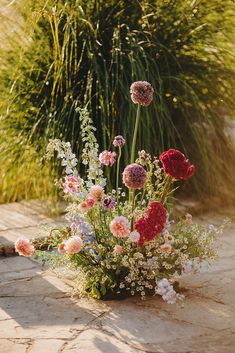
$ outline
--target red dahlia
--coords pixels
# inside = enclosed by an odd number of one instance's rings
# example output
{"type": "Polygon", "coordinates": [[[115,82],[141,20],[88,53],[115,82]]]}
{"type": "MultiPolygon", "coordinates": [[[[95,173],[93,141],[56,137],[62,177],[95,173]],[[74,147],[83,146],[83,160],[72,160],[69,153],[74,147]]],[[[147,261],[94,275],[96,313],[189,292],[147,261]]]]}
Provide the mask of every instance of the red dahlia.
{"type": "Polygon", "coordinates": [[[191,164],[190,163],[184,154],[177,150],[173,149],[169,149],[169,150],[162,153],[159,158],[163,165],[164,171],[167,174],[174,178],[179,179],[187,180],[189,178],[194,174],[195,170],[195,166],[191,164]]]}

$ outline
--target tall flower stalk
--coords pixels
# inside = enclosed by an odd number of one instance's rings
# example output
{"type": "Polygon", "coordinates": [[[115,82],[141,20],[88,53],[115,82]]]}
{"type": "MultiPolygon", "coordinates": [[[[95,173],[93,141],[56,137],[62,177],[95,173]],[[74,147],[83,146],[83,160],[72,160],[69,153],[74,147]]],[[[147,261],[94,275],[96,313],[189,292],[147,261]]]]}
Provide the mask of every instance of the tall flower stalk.
{"type": "MultiPolygon", "coordinates": [[[[147,106],[152,102],[153,98],[153,93],[154,91],[151,85],[151,84],[146,81],[137,81],[132,84],[130,88],[131,98],[133,102],[133,103],[138,104],[135,123],[131,153],[131,164],[134,163],[135,159],[136,142],[140,118],[140,106],[147,106]]],[[[132,214],[134,209],[135,201],[135,190],[130,190],[129,193],[129,201],[132,205],[132,214]]],[[[132,215],[132,225],[134,220],[132,215]]]]}
{"type": "Polygon", "coordinates": [[[121,146],[119,146],[119,150],[117,162],[117,167],[116,182],[116,194],[117,206],[118,208],[119,200],[119,178],[120,164],[121,154],[122,156],[121,146]]]}
{"type": "MultiPolygon", "coordinates": [[[[138,104],[136,118],[135,122],[135,126],[134,130],[133,139],[131,153],[131,163],[134,163],[135,158],[136,142],[138,129],[139,125],[140,117],[140,104],[138,104]]],[[[135,202],[135,190],[130,190],[129,193],[129,200],[132,206],[132,213],[133,214],[135,202]]],[[[134,217],[134,216],[132,215],[131,228],[133,231],[134,217]]]]}
{"type": "Polygon", "coordinates": [[[137,138],[137,134],[139,125],[140,117],[140,104],[138,104],[136,116],[134,132],[133,137],[133,139],[131,153],[131,163],[134,163],[135,157],[136,142],[137,138]]]}
{"type": "Polygon", "coordinates": [[[125,143],[125,139],[120,135],[119,135],[114,138],[113,145],[119,149],[118,157],[117,161],[116,178],[116,194],[117,206],[118,208],[119,198],[119,179],[120,165],[120,161],[122,153],[122,147],[125,143]]]}

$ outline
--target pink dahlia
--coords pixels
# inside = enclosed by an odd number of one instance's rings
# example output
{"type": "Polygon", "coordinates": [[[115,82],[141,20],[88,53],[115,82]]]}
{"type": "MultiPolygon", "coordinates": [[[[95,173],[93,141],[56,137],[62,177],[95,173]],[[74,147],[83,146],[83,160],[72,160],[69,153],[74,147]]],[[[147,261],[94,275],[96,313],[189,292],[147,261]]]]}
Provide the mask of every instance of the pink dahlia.
{"type": "Polygon", "coordinates": [[[101,201],[104,196],[104,190],[101,186],[97,185],[95,185],[91,187],[89,191],[89,197],[93,198],[96,202],[97,202],[101,201]]]}
{"type": "Polygon", "coordinates": [[[116,147],[120,147],[124,145],[125,143],[125,139],[120,135],[119,135],[115,137],[113,143],[114,146],[116,147]]]}
{"type": "Polygon", "coordinates": [[[26,239],[20,238],[22,239],[18,239],[15,243],[15,251],[19,253],[19,255],[26,256],[24,257],[29,257],[34,253],[35,249],[31,242],[30,241],[26,239]]]}
{"type": "Polygon", "coordinates": [[[123,182],[125,185],[127,187],[131,189],[142,189],[147,179],[147,173],[143,166],[142,166],[138,164],[134,163],[129,165],[124,169],[123,176],[123,182]]]}
{"type": "Polygon", "coordinates": [[[81,238],[77,236],[74,236],[64,242],[64,249],[67,254],[75,254],[80,252],[83,244],[83,242],[81,238]]]}
{"type": "Polygon", "coordinates": [[[130,88],[131,97],[132,101],[136,104],[139,104],[143,106],[147,106],[151,103],[153,99],[153,95],[154,91],[151,85],[151,84],[146,81],[139,81],[132,83],[132,84],[130,88]]]}
{"type": "Polygon", "coordinates": [[[130,228],[131,230],[130,223],[126,217],[122,216],[117,216],[111,221],[110,226],[110,230],[112,234],[116,237],[128,237],[128,236],[130,233],[130,228]]]}
{"type": "Polygon", "coordinates": [[[106,150],[101,153],[100,152],[99,159],[100,163],[104,164],[106,166],[112,165],[111,166],[116,162],[116,152],[112,152],[106,150]]]}

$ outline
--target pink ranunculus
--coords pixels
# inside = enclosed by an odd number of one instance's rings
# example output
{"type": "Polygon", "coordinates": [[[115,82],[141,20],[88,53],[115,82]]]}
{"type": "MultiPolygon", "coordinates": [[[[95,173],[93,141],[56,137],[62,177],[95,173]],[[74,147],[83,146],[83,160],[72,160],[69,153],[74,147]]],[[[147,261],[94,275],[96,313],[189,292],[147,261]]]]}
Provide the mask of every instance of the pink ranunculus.
{"type": "Polygon", "coordinates": [[[86,200],[86,201],[81,202],[78,206],[80,212],[82,213],[86,212],[95,205],[96,201],[93,197],[88,197],[86,200]]]}
{"type": "Polygon", "coordinates": [[[82,202],[78,205],[78,209],[81,213],[85,213],[86,212],[91,208],[87,203],[88,202],[84,201],[82,202]]]}
{"type": "Polygon", "coordinates": [[[15,243],[15,251],[19,253],[19,255],[26,256],[24,257],[29,257],[34,253],[35,249],[31,242],[29,240],[21,238],[22,239],[18,239],[15,243]]]}
{"type": "Polygon", "coordinates": [[[120,255],[123,251],[123,247],[120,245],[115,245],[114,248],[113,253],[116,255],[120,255]]]}
{"type": "Polygon", "coordinates": [[[97,185],[95,185],[91,187],[89,191],[89,197],[91,197],[97,202],[101,201],[104,195],[104,190],[101,186],[97,185]]]}
{"type": "Polygon", "coordinates": [[[112,165],[111,166],[116,162],[116,152],[112,152],[106,150],[101,153],[100,152],[99,159],[100,163],[104,164],[106,166],[112,165]]]}
{"type": "Polygon", "coordinates": [[[80,252],[83,245],[83,242],[81,238],[77,236],[74,236],[64,242],[64,249],[67,254],[75,254],[80,252]]]}
{"type": "Polygon", "coordinates": [[[128,237],[128,236],[130,233],[130,228],[131,230],[130,223],[126,217],[122,216],[117,216],[111,221],[110,226],[110,230],[112,234],[116,237],[128,237]]]}
{"type": "Polygon", "coordinates": [[[89,207],[93,207],[95,205],[96,201],[93,197],[88,197],[86,200],[87,206],[89,207]]]}

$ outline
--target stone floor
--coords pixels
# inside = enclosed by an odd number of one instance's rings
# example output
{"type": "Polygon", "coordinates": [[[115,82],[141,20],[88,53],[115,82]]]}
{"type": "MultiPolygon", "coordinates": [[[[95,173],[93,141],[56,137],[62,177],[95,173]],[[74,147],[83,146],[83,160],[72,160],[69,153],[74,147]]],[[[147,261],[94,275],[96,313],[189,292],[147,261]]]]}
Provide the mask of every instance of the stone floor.
{"type": "MultiPolygon", "coordinates": [[[[42,269],[39,264],[29,259],[17,256],[11,257],[0,257],[0,353],[101,353],[231,353],[235,352],[235,301],[234,297],[235,281],[235,220],[228,227],[221,239],[223,244],[220,251],[220,259],[209,269],[205,269],[202,274],[186,277],[181,281],[186,290],[186,300],[183,308],[166,304],[158,297],[150,298],[144,301],[134,298],[118,301],[109,301],[103,302],[72,297],[71,279],[62,271],[59,276],[47,269],[42,269]]],[[[208,216],[203,216],[200,220],[215,224],[220,223],[224,216],[208,216]]]]}
{"type": "Polygon", "coordinates": [[[4,204],[0,205],[0,255],[10,255],[14,254],[14,243],[17,238],[21,237],[30,238],[39,238],[43,237],[48,234],[48,230],[57,224],[63,222],[63,218],[61,217],[53,218],[46,216],[41,204],[37,201],[31,200],[33,201],[27,201],[20,203],[16,203],[4,204]]]}

